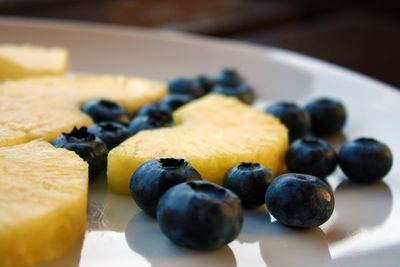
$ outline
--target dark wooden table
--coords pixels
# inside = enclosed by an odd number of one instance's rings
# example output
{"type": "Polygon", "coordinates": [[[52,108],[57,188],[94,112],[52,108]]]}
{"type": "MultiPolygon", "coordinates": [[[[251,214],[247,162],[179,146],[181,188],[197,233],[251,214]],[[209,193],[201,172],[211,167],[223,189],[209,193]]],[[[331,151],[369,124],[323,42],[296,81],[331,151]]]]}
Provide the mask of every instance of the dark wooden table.
{"type": "Polygon", "coordinates": [[[337,0],[327,4],[312,0],[228,0],[210,1],[194,0],[188,1],[178,0],[68,0],[0,0],[0,14],[7,15],[56,18],[114,23],[173,29],[247,41],[255,43],[270,45],[292,50],[332,62],[363,73],[400,88],[400,75],[398,65],[400,61],[400,1],[382,0],[378,1],[358,0],[337,0]]]}

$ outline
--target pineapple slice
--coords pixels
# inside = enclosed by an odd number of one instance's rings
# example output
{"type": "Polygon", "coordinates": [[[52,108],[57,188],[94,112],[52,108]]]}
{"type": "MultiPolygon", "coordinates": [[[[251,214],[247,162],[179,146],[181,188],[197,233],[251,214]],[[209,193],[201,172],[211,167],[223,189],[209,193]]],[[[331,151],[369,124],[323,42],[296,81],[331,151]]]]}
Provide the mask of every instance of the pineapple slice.
{"type": "Polygon", "coordinates": [[[139,78],[131,78],[112,76],[86,76],[73,78],[61,77],[51,77],[37,78],[6,82],[0,85],[0,147],[23,143],[36,139],[52,140],[63,132],[68,132],[75,126],[80,127],[92,124],[92,120],[80,110],[81,105],[90,99],[101,98],[113,100],[124,106],[132,114],[142,106],[150,102],[154,102],[162,98],[167,92],[164,84],[139,78]]]}
{"type": "Polygon", "coordinates": [[[268,167],[274,172],[279,172],[284,166],[284,157],[288,147],[288,131],[277,119],[263,112],[250,107],[233,98],[217,95],[209,95],[180,108],[174,114],[175,127],[143,131],[125,141],[117,147],[110,151],[108,158],[108,182],[110,190],[119,193],[129,194],[129,183],[131,174],[144,162],[154,158],[166,157],[183,158],[190,162],[205,179],[220,184],[225,173],[228,169],[241,162],[258,162],[268,167]]]}
{"type": "Polygon", "coordinates": [[[0,46],[0,82],[6,80],[13,80],[36,76],[55,75],[63,75],[67,71],[69,55],[67,49],[56,47],[48,48],[50,47],[45,47],[26,45],[18,45],[4,44],[0,46]]]}
{"type": "Polygon", "coordinates": [[[0,267],[25,266],[31,266],[38,262],[53,259],[67,251],[72,245],[83,237],[86,224],[87,191],[88,179],[88,166],[78,155],[71,151],[55,148],[45,141],[33,141],[29,143],[8,147],[0,148],[0,267]]]}

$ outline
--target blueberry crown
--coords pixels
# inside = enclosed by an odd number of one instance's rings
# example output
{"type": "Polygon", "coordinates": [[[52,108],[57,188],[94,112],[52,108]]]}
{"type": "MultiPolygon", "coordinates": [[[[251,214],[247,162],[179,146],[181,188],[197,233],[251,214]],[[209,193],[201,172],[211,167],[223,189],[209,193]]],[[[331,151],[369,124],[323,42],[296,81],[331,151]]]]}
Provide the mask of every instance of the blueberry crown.
{"type": "Polygon", "coordinates": [[[117,124],[114,122],[101,122],[103,123],[98,123],[98,124],[101,128],[103,131],[112,132],[116,131],[120,129],[119,124],[117,124]]]}
{"type": "Polygon", "coordinates": [[[166,158],[160,158],[159,161],[162,167],[165,168],[180,168],[188,165],[188,164],[184,159],[166,158]]]}
{"type": "Polygon", "coordinates": [[[103,99],[99,100],[99,103],[100,105],[105,107],[109,109],[113,109],[119,107],[119,105],[118,104],[114,102],[109,100],[108,100],[103,99]]]}
{"type": "Polygon", "coordinates": [[[260,164],[259,163],[245,162],[241,162],[238,166],[239,169],[255,169],[260,167],[260,164]]]}
{"type": "Polygon", "coordinates": [[[63,133],[61,134],[67,138],[68,139],[72,139],[70,138],[76,139],[88,141],[92,141],[95,140],[96,136],[92,134],[87,131],[87,127],[82,127],[78,129],[76,125],[70,133],[63,133]]]}

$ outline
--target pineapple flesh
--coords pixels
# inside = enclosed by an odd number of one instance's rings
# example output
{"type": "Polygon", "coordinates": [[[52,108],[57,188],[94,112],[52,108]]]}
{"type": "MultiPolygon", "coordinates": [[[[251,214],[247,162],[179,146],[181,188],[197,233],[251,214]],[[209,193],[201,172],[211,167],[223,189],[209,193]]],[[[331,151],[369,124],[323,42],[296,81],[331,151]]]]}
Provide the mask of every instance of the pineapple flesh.
{"type": "Polygon", "coordinates": [[[82,239],[85,231],[88,182],[88,166],[78,155],[71,151],[55,148],[49,143],[42,141],[34,141],[19,145],[0,148],[0,267],[16,267],[31,266],[39,262],[50,260],[60,256],[74,245],[77,241],[82,239]]]}
{"type": "Polygon", "coordinates": [[[190,162],[199,172],[205,180],[221,184],[224,174],[228,169],[241,162],[259,162],[276,173],[280,172],[284,166],[284,157],[288,147],[288,133],[287,128],[272,116],[248,106],[233,98],[220,95],[210,95],[185,105],[174,113],[175,126],[167,128],[143,131],[125,141],[117,147],[110,151],[108,158],[108,184],[111,191],[118,193],[128,194],[130,178],[133,172],[143,163],[151,159],[164,157],[183,158],[190,162]]]}
{"type": "Polygon", "coordinates": [[[69,55],[66,49],[58,47],[46,47],[27,45],[4,44],[0,46],[0,82],[7,80],[13,80],[36,76],[59,75],[64,75],[68,68],[69,55]]]}
{"type": "Polygon", "coordinates": [[[102,98],[116,101],[125,107],[131,114],[147,103],[157,101],[167,94],[167,90],[164,84],[135,77],[103,76],[84,76],[75,78],[59,77],[48,77],[27,79],[18,81],[10,81],[0,84],[0,147],[9,146],[26,142],[36,139],[51,141],[63,132],[68,132],[74,127],[88,126],[94,122],[80,110],[82,104],[93,99],[102,98]]]}

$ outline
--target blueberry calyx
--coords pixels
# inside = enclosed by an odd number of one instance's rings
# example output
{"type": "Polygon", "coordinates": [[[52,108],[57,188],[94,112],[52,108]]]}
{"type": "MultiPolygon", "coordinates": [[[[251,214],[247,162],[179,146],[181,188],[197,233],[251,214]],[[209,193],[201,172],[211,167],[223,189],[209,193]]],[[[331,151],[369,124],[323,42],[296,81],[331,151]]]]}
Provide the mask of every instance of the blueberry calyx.
{"type": "Polygon", "coordinates": [[[238,166],[239,169],[248,169],[253,170],[259,168],[261,165],[259,163],[247,162],[241,162],[238,166]]]}
{"type": "Polygon", "coordinates": [[[70,133],[67,133],[63,132],[62,134],[68,141],[81,142],[89,142],[95,140],[96,136],[88,132],[88,128],[86,127],[82,127],[78,129],[75,125],[73,129],[70,133]]]}
{"type": "Polygon", "coordinates": [[[188,165],[188,162],[183,159],[167,158],[160,158],[159,160],[161,164],[162,168],[167,169],[176,169],[180,168],[185,167],[188,165]]]}

